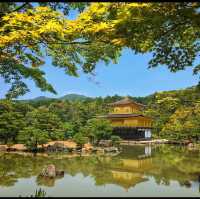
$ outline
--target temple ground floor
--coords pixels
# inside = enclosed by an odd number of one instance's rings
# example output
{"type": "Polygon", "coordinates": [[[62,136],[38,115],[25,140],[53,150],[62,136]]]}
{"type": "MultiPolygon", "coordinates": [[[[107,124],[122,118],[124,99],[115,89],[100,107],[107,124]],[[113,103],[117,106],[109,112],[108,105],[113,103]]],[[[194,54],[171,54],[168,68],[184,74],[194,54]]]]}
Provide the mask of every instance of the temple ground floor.
{"type": "Polygon", "coordinates": [[[133,127],[114,127],[113,132],[114,135],[116,135],[125,140],[144,140],[151,139],[151,128],[133,127]]]}

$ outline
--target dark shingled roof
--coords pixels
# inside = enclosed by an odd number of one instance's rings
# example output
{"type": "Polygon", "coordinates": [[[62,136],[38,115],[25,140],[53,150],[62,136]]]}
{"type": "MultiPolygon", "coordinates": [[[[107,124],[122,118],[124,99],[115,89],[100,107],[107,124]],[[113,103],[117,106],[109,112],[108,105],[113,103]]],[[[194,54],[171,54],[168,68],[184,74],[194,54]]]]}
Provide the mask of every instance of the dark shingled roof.
{"type": "Polygon", "coordinates": [[[138,105],[141,106],[145,107],[145,105],[138,103],[134,101],[127,97],[125,97],[125,98],[116,102],[108,104],[111,105],[120,105],[129,104],[133,103],[138,105]]]}
{"type": "Polygon", "coordinates": [[[138,117],[139,116],[143,117],[147,117],[149,116],[145,116],[141,114],[110,114],[103,116],[99,116],[97,117],[108,118],[121,118],[134,117],[138,117]]]}

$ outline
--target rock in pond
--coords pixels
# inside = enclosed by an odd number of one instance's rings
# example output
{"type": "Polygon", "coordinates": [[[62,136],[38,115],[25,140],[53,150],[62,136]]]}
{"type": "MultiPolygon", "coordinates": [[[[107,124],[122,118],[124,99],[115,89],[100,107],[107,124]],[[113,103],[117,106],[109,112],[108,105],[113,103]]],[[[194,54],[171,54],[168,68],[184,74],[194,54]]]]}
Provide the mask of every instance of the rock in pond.
{"type": "Polygon", "coordinates": [[[8,176],[15,176],[17,174],[15,172],[11,171],[12,172],[8,172],[7,175],[8,176]]]}
{"type": "Polygon", "coordinates": [[[194,144],[192,143],[190,143],[186,146],[189,148],[194,148],[194,144]]]}
{"type": "Polygon", "coordinates": [[[51,164],[49,165],[45,168],[43,169],[40,175],[45,177],[49,177],[52,178],[56,177],[56,170],[55,165],[51,164]]]}
{"type": "Polygon", "coordinates": [[[92,151],[93,147],[90,143],[88,143],[84,144],[84,147],[83,147],[85,151],[92,151]]]}
{"type": "Polygon", "coordinates": [[[0,145],[0,151],[7,151],[7,146],[5,145],[0,145]]]}
{"type": "Polygon", "coordinates": [[[185,182],[184,180],[184,185],[187,187],[191,187],[191,182],[187,180],[185,182]]]}
{"type": "Polygon", "coordinates": [[[101,147],[111,147],[112,145],[112,140],[100,140],[99,145],[101,147]]]}
{"type": "Polygon", "coordinates": [[[107,153],[118,153],[119,151],[117,147],[108,147],[103,150],[107,153]]]}
{"type": "Polygon", "coordinates": [[[64,176],[64,171],[60,170],[56,170],[56,176],[64,176]]]}
{"type": "Polygon", "coordinates": [[[51,144],[53,145],[48,145],[45,149],[46,151],[51,152],[62,152],[66,150],[66,148],[63,143],[55,142],[57,143],[51,144]]]}
{"type": "Polygon", "coordinates": [[[92,150],[92,152],[99,153],[119,153],[119,149],[116,147],[94,147],[92,150]]]}
{"type": "Polygon", "coordinates": [[[40,174],[40,176],[44,177],[55,178],[56,176],[60,176],[60,177],[64,176],[64,171],[60,170],[57,170],[54,164],[49,164],[51,165],[48,165],[44,168],[40,174]]]}
{"type": "Polygon", "coordinates": [[[105,152],[104,149],[105,148],[97,147],[93,149],[93,152],[100,153],[104,153],[105,152]]]}

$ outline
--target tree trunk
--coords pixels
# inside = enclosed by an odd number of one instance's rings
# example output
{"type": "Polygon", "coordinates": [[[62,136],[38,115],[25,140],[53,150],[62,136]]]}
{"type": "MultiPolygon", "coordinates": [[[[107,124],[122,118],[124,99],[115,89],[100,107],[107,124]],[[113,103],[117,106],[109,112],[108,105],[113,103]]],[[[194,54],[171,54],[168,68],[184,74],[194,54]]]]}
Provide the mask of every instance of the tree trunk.
{"type": "Polygon", "coordinates": [[[8,140],[6,137],[4,140],[4,144],[7,144],[8,140]]]}
{"type": "Polygon", "coordinates": [[[34,145],[33,152],[36,153],[37,153],[37,140],[34,145]]]}

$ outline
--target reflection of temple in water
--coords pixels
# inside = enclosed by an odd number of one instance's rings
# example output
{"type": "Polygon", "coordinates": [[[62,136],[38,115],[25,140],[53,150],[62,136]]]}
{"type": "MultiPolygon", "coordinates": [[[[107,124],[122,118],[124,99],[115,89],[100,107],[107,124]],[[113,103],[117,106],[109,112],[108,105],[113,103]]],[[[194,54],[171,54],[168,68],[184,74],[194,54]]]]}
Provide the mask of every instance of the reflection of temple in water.
{"type": "Polygon", "coordinates": [[[112,171],[112,176],[114,181],[112,182],[115,184],[117,184],[123,187],[128,191],[128,190],[130,187],[134,187],[137,184],[148,180],[147,178],[143,177],[143,175],[139,173],[128,172],[124,171],[120,171],[112,170],[111,173],[112,171]]]}
{"type": "Polygon", "coordinates": [[[120,158],[120,165],[113,166],[110,170],[111,170],[112,178],[112,183],[115,184],[119,185],[123,187],[128,191],[129,188],[133,187],[137,184],[143,182],[148,181],[148,178],[145,177],[145,172],[152,168],[153,167],[152,158],[150,157],[151,153],[151,146],[145,146],[147,147],[142,147],[143,149],[143,153],[139,153],[134,157],[136,158],[126,157],[120,158]]]}
{"type": "Polygon", "coordinates": [[[151,155],[151,146],[147,145],[146,147],[145,145],[145,155],[151,155]]]}
{"type": "Polygon", "coordinates": [[[122,168],[127,170],[128,171],[140,171],[147,170],[151,168],[152,168],[152,159],[149,157],[141,159],[123,159],[121,160],[123,165],[122,164],[122,168]]]}

